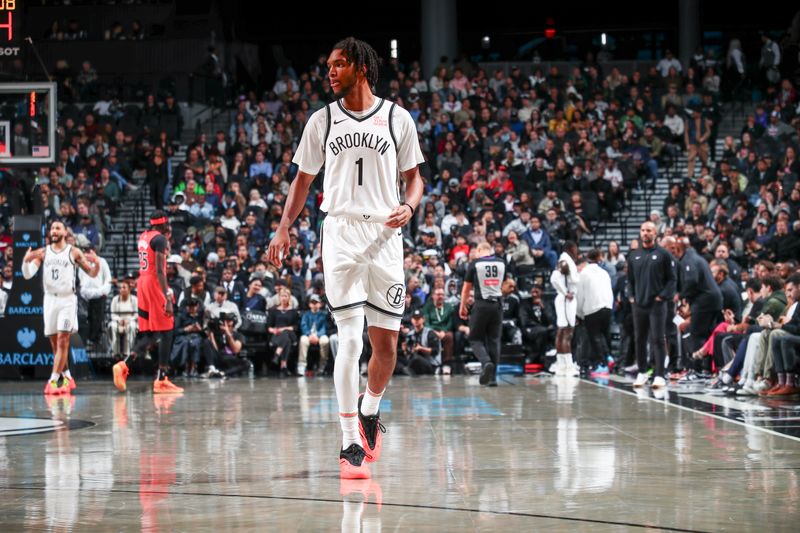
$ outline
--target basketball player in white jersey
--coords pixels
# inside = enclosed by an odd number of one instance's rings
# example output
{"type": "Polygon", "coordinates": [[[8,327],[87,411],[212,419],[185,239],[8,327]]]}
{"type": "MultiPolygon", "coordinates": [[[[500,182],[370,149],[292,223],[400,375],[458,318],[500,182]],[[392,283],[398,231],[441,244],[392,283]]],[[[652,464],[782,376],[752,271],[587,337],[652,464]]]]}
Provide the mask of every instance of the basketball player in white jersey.
{"type": "Polygon", "coordinates": [[[45,395],[58,394],[67,394],[76,387],[67,367],[71,334],[78,330],[76,285],[77,273],[75,267],[79,267],[91,277],[95,277],[99,271],[100,263],[92,250],[85,254],[79,249],[67,244],[65,240],[68,231],[63,222],[56,220],[51,223],[49,234],[49,246],[35,250],[28,249],[23,259],[22,272],[25,279],[32,279],[41,265],[43,269],[43,281],[44,295],[43,304],[44,334],[49,338],[54,356],[53,369],[44,391],[45,395]]]}
{"type": "Polygon", "coordinates": [[[573,356],[571,352],[571,341],[576,321],[577,301],[576,295],[579,279],[579,275],[575,261],[578,256],[578,247],[573,241],[567,241],[564,246],[564,250],[558,260],[556,269],[552,272],[550,280],[557,293],[554,301],[557,317],[557,328],[556,341],[557,361],[555,367],[555,376],[580,376],[578,366],[573,362],[573,356]]]}
{"type": "Polygon", "coordinates": [[[424,162],[413,120],[407,111],[374,95],[371,89],[377,82],[379,64],[377,54],[367,43],[350,37],[336,44],[327,61],[329,81],[337,100],[311,115],[293,161],[300,167],[296,179],[292,182],[281,222],[269,247],[270,260],[279,268],[289,248],[289,229],[305,204],[310,185],[324,164],[325,169],[322,211],[327,212],[321,232],[321,246],[327,298],[338,328],[339,348],[335,364],[334,376],[343,436],[339,462],[341,477],[347,479],[369,478],[371,473],[365,463],[378,460],[381,448],[381,434],[385,429],[379,420],[379,403],[396,364],[396,348],[405,299],[403,260],[402,227],[409,222],[422,197],[423,183],[417,166],[424,162]],[[372,350],[365,395],[359,396],[359,361],[362,351],[362,332],[365,316],[372,350]],[[399,197],[399,176],[406,181],[405,200],[399,197]]]}

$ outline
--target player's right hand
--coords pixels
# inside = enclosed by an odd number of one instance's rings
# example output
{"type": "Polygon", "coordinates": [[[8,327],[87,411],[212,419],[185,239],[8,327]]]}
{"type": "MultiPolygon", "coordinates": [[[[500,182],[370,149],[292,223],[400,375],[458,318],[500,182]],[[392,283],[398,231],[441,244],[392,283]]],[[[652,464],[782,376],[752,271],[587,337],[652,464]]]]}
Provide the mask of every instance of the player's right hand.
{"type": "Polygon", "coordinates": [[[288,229],[279,226],[268,247],[268,259],[275,267],[280,268],[283,259],[289,252],[289,244],[290,246],[288,229]]]}
{"type": "Polygon", "coordinates": [[[466,306],[462,304],[459,308],[459,316],[462,320],[466,320],[468,317],[468,310],[466,306]]]}
{"type": "Polygon", "coordinates": [[[165,305],[165,313],[168,317],[173,315],[173,307],[172,302],[170,298],[167,298],[165,305]]]}
{"type": "Polygon", "coordinates": [[[40,257],[40,253],[38,253],[38,250],[34,252],[30,246],[27,250],[25,255],[23,259],[24,262],[29,262],[33,260],[37,259],[40,257]]]}

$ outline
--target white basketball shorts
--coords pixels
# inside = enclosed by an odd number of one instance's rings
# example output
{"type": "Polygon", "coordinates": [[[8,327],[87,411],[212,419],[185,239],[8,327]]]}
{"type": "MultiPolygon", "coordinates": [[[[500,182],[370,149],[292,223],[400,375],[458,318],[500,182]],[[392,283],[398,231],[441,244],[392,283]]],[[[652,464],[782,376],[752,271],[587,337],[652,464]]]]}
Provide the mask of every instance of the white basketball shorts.
{"type": "Polygon", "coordinates": [[[44,293],[43,304],[44,330],[45,336],[50,336],[60,332],[68,332],[72,333],[78,331],[77,308],[77,296],[73,294],[58,296],[52,294],[44,293]]]}
{"type": "Polygon", "coordinates": [[[554,302],[557,318],[557,328],[575,327],[577,306],[577,300],[574,296],[571,300],[567,300],[565,296],[557,294],[554,302]]]}
{"type": "Polygon", "coordinates": [[[336,321],[360,315],[366,316],[368,325],[398,331],[405,303],[405,289],[403,265],[403,243],[401,229],[386,227],[383,222],[362,220],[348,216],[327,216],[323,222],[321,243],[325,288],[329,306],[336,321]]]}

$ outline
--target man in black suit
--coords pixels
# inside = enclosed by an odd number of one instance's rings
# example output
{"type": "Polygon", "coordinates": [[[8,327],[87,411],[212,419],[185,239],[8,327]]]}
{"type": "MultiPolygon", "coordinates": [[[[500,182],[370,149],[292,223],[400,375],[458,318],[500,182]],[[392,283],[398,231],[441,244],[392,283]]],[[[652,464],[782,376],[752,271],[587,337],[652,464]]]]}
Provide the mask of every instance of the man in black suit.
{"type": "Polygon", "coordinates": [[[246,290],[242,282],[234,279],[233,270],[227,267],[223,269],[221,278],[220,285],[226,289],[228,296],[228,300],[232,302],[241,308],[245,300],[246,290]]]}

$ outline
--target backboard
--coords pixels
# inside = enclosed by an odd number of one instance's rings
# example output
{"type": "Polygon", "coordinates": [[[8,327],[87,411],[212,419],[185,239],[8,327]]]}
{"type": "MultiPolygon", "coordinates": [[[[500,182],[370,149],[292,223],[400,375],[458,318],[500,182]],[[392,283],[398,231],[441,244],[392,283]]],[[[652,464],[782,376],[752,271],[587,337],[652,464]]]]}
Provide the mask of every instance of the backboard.
{"type": "Polygon", "coordinates": [[[55,83],[41,82],[17,82],[15,83],[0,83],[0,165],[26,165],[51,164],[55,161],[56,143],[56,107],[57,91],[55,83]]]}

